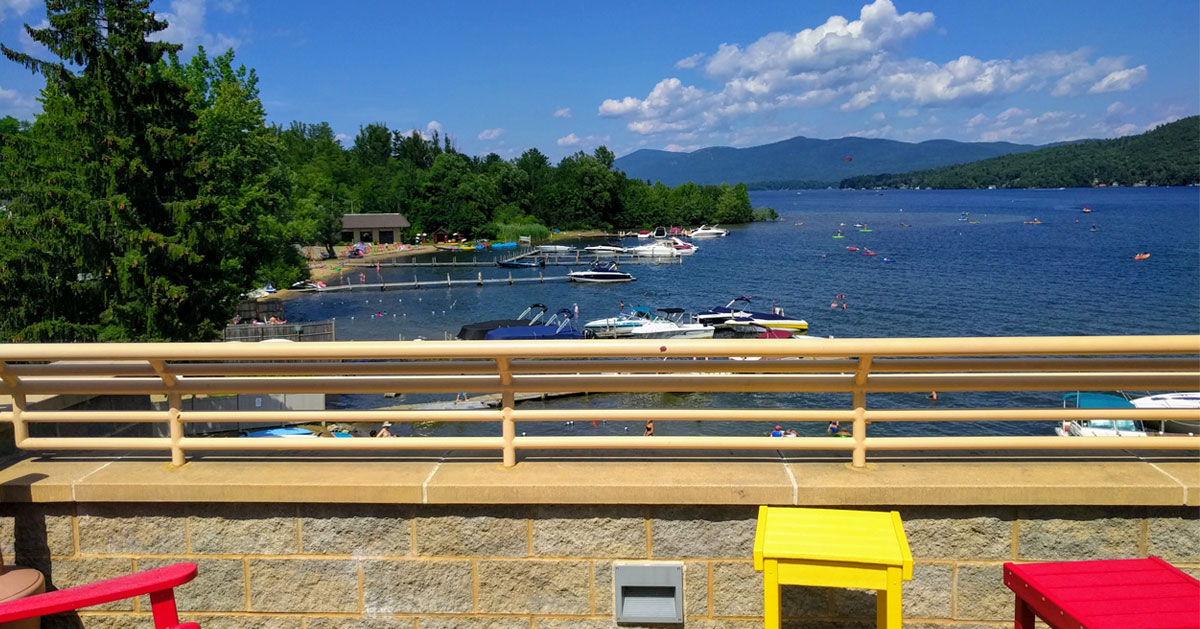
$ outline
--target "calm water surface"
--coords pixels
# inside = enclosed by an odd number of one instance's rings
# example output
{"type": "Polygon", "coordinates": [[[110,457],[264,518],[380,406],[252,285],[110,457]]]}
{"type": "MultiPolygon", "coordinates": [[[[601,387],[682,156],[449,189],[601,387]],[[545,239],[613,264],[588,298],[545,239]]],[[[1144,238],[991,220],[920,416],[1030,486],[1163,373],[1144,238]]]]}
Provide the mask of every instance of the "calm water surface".
{"type": "MultiPolygon", "coordinates": [[[[1200,334],[1200,188],[1183,188],[951,191],[782,191],[750,193],[753,205],[776,208],[782,221],[732,227],[728,238],[697,241],[701,250],[681,264],[627,266],[637,282],[617,285],[546,284],[310,294],[288,300],[290,321],[336,318],[338,340],[442,339],[469,321],[514,317],[530,303],[541,302],[553,309],[578,307],[582,321],[614,315],[620,303],[702,310],[748,293],[763,310],[773,304],[809,321],[812,336],[877,337],[1153,334],[1200,334]],[[847,295],[847,311],[829,309],[830,300],[838,292],[847,295]],[[847,251],[846,246],[870,247],[876,258],[847,251]],[[1137,252],[1151,252],[1149,260],[1133,261],[1137,252]],[[871,232],[860,232],[853,224],[864,223],[871,232]],[[841,228],[844,239],[831,238],[841,228]]],[[[848,408],[849,394],[704,394],[596,395],[546,402],[550,408],[683,407],[848,408]]],[[[872,435],[953,434],[1052,434],[1048,423],[918,423],[871,426],[872,435]]],[[[942,407],[1060,406],[1061,393],[946,393],[937,403],[942,407]]],[[[659,422],[656,434],[762,434],[771,426],[742,423],[659,422]]],[[[532,434],[641,434],[641,425],[612,421],[598,425],[522,424],[517,429],[532,434]]],[[[369,408],[441,398],[412,394],[399,401],[363,395],[329,397],[330,408],[369,408]]],[[[499,268],[425,269],[415,271],[421,282],[444,278],[505,277],[499,268]]],[[[931,404],[923,395],[869,395],[869,408],[923,408],[931,404]]],[[[420,434],[495,434],[495,426],[454,424],[405,428],[420,434]]],[[[383,268],[384,281],[413,281],[414,270],[383,268]]],[[[824,425],[796,424],[801,434],[823,434],[824,425]]],[[[565,275],[567,268],[550,267],[546,275],[565,275]]],[[[480,252],[479,260],[491,260],[496,254],[480,252]]],[[[345,279],[358,282],[357,269],[345,279]]],[[[537,274],[514,269],[514,276],[537,274]]],[[[566,244],[598,244],[593,240],[566,244]]]]}

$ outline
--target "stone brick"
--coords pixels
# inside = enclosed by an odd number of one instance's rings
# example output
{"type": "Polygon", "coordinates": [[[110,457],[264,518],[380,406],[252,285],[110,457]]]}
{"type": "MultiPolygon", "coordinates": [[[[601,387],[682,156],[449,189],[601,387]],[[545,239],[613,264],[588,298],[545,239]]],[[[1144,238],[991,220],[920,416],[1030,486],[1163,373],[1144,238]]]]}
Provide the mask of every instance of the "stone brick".
{"type": "Polygon", "coordinates": [[[845,620],[831,621],[817,621],[802,619],[793,619],[782,623],[783,629],[875,629],[876,625],[874,620],[863,620],[849,621],[845,620]]]}
{"type": "Polygon", "coordinates": [[[829,612],[829,599],[832,592],[829,588],[786,585],[781,588],[781,613],[783,617],[803,618],[815,616],[827,616],[829,612]]]}
{"type": "Polygon", "coordinates": [[[148,614],[93,614],[86,612],[66,612],[59,614],[42,617],[40,629],[78,629],[83,626],[89,629],[127,629],[131,627],[153,627],[152,617],[148,614]]]}
{"type": "Polygon", "coordinates": [[[416,518],[416,546],[418,555],[441,556],[528,556],[528,529],[527,519],[520,517],[516,509],[503,507],[455,508],[432,508],[416,518]]]}
{"type": "MultiPolygon", "coordinates": [[[[911,622],[905,617],[903,628],[906,629],[1011,629],[1013,623],[1011,620],[1004,623],[995,624],[965,623],[961,623],[957,622],[949,624],[939,623],[911,622]]],[[[1049,629],[1044,625],[1039,622],[1034,625],[1040,629],[1049,629]]]]}
{"type": "Polygon", "coordinates": [[[480,618],[476,617],[464,618],[454,618],[439,617],[435,618],[420,618],[420,629],[530,629],[532,621],[528,618],[480,618]]]}
{"type": "Polygon", "coordinates": [[[187,534],[185,515],[182,505],[150,504],[80,504],[78,520],[80,552],[84,554],[122,554],[159,555],[182,554],[187,552],[186,538],[187,534]]]}
{"type": "Polygon", "coordinates": [[[396,561],[363,561],[363,587],[364,609],[369,614],[408,613],[468,613],[474,610],[472,568],[470,561],[439,561],[400,560],[396,561]]]}
{"type": "Polygon", "coordinates": [[[585,615],[589,613],[589,588],[591,564],[583,561],[479,561],[478,566],[478,611],[482,613],[525,614],[562,614],[585,615]]]}
{"type": "Polygon", "coordinates": [[[763,613],[763,578],[761,573],[755,571],[752,561],[740,562],[712,562],[713,582],[712,586],[713,616],[753,616],[761,617],[763,613]]]}
{"type": "Polygon", "coordinates": [[[1010,508],[970,507],[952,508],[948,507],[916,507],[906,509],[901,513],[907,538],[913,555],[922,559],[1012,560],[1012,523],[1015,516],[1014,510],[1010,508]]]}
{"type": "MultiPolygon", "coordinates": [[[[613,583],[613,561],[595,561],[593,567],[594,601],[595,608],[594,613],[600,615],[612,615],[614,610],[615,595],[613,583]]],[[[685,587],[686,583],[686,565],[685,567],[685,587]]]]}
{"type": "Polygon", "coordinates": [[[1140,510],[1102,507],[1065,507],[1030,508],[1019,510],[1019,541],[1018,558],[1022,560],[1041,560],[1045,561],[1132,558],[1138,556],[1138,542],[1140,526],[1140,510]]]}
{"type": "Polygon", "coordinates": [[[322,617],[308,617],[305,622],[305,629],[413,629],[416,621],[412,618],[378,617],[354,618],[338,617],[334,618],[322,617]]]}
{"type": "Polygon", "coordinates": [[[830,588],[833,604],[833,616],[840,618],[858,619],[869,618],[874,618],[876,614],[876,591],[853,588],[830,588]]]}
{"type": "Polygon", "coordinates": [[[535,625],[536,629],[627,629],[635,627],[637,625],[622,625],[618,626],[612,618],[605,619],[549,618],[538,618],[535,625]]]}
{"type": "MultiPolygon", "coordinates": [[[[47,583],[47,590],[56,589],[65,589],[133,573],[133,560],[125,558],[89,558],[85,559],[55,559],[52,563],[52,571],[46,575],[47,583]]],[[[92,610],[119,611],[133,611],[133,598],[102,604],[88,609],[92,610]]]]}
{"type": "Polygon", "coordinates": [[[942,619],[951,617],[951,601],[953,574],[952,566],[945,564],[915,563],[913,569],[913,577],[912,581],[902,583],[902,613],[904,618],[942,619]]]}
{"type": "MultiPolygon", "coordinates": [[[[302,618],[296,616],[275,616],[255,614],[251,615],[195,615],[189,614],[180,616],[181,620],[199,623],[203,629],[301,629],[302,618]]],[[[125,628],[147,626],[145,625],[124,625],[125,628]]]]}
{"type": "Polygon", "coordinates": [[[356,557],[402,556],[409,555],[411,550],[411,525],[406,513],[395,505],[352,505],[315,504],[299,506],[302,550],[304,554],[350,555],[356,557]]]}
{"type": "MultiPolygon", "coordinates": [[[[137,564],[138,571],[148,570],[184,561],[197,564],[197,575],[194,580],[175,589],[175,596],[179,611],[198,612],[246,611],[245,581],[244,562],[236,559],[156,558],[149,559],[139,558],[137,564]]],[[[140,601],[140,610],[150,610],[149,596],[141,596],[140,601]]]]}
{"type": "Polygon", "coordinates": [[[72,520],[73,506],[62,504],[33,504],[29,505],[12,505],[11,514],[0,519],[0,545],[7,560],[11,562],[15,556],[17,564],[40,568],[46,563],[41,560],[37,566],[33,561],[54,556],[74,556],[76,552],[72,520]]]}
{"type": "Polygon", "coordinates": [[[260,612],[342,612],[359,612],[358,573],[356,562],[352,560],[335,560],[251,559],[249,563],[251,609],[260,612]]]}
{"type": "Polygon", "coordinates": [[[211,504],[195,507],[188,519],[191,541],[191,552],[198,554],[242,554],[265,555],[293,554],[299,552],[294,505],[257,504],[236,504],[211,504]]]}
{"type": "MultiPolygon", "coordinates": [[[[689,619],[686,624],[687,629],[760,629],[763,625],[762,621],[752,620],[701,619],[689,619]]],[[[784,628],[789,626],[784,622],[784,628]]]]}
{"type": "Polygon", "coordinates": [[[686,616],[708,616],[708,564],[704,562],[684,562],[684,611],[686,616]]]}
{"type": "Polygon", "coordinates": [[[1186,509],[1154,509],[1149,514],[1148,538],[1147,551],[1149,555],[1157,556],[1171,563],[1191,563],[1200,562],[1200,512],[1194,508],[1186,509]]]}
{"type": "Polygon", "coordinates": [[[955,619],[980,620],[1011,621],[1014,601],[1013,593],[1002,582],[1002,565],[974,565],[958,564],[957,569],[957,598],[955,608],[955,619]]]}
{"type": "Polygon", "coordinates": [[[752,556],[753,542],[757,519],[756,508],[745,507],[715,508],[691,507],[665,507],[654,511],[652,543],[652,557],[659,559],[692,558],[748,558],[752,556]]]}
{"type": "Polygon", "coordinates": [[[647,550],[644,518],[638,509],[619,507],[590,507],[554,508],[547,507],[536,510],[532,525],[533,555],[581,558],[646,558],[647,550]]]}

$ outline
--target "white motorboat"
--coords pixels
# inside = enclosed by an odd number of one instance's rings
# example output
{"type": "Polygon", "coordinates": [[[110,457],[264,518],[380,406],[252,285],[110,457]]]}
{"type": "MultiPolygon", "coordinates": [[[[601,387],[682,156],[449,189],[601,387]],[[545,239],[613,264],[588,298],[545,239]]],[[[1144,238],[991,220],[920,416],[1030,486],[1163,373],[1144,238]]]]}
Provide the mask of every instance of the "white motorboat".
{"type": "Polygon", "coordinates": [[[715,331],[713,327],[702,324],[684,322],[685,310],[678,308],[662,308],[657,310],[664,316],[654,316],[648,321],[631,329],[629,334],[630,338],[651,338],[655,339],[678,338],[694,339],[699,338],[712,338],[715,331]]]}
{"type": "Polygon", "coordinates": [[[636,256],[649,257],[675,257],[680,255],[679,251],[670,243],[666,241],[656,241],[656,242],[631,248],[629,252],[636,256]]]}
{"type": "Polygon", "coordinates": [[[648,239],[652,238],[651,232],[647,230],[642,230],[637,232],[636,237],[639,239],[648,239]]]}
{"type": "MultiPolygon", "coordinates": [[[[1055,426],[1055,433],[1061,436],[1144,437],[1148,436],[1139,420],[1098,419],[1064,421],[1061,426],[1055,426]]],[[[1074,392],[1063,396],[1063,408],[1112,409],[1123,409],[1134,408],[1133,404],[1124,398],[1118,396],[1096,393],[1086,393],[1074,392]]]]}
{"type": "Polygon", "coordinates": [[[573,271],[568,274],[568,281],[594,283],[611,283],[635,281],[635,278],[628,273],[620,271],[616,263],[612,261],[598,261],[592,263],[588,269],[583,271],[573,271]]]}
{"type": "Polygon", "coordinates": [[[607,256],[609,257],[627,253],[628,249],[619,246],[607,245],[598,245],[586,247],[583,249],[590,254],[598,256],[607,256]]]}
{"type": "Polygon", "coordinates": [[[702,226],[688,233],[690,237],[695,238],[724,237],[728,235],[728,230],[719,228],[715,225],[711,226],[705,225],[700,225],[702,226]]]}
{"type": "Polygon", "coordinates": [[[665,227],[660,226],[656,227],[652,233],[652,237],[656,239],[664,239],[668,237],[668,233],[665,227]]]}
{"type": "Polygon", "coordinates": [[[584,325],[584,331],[586,335],[598,338],[608,338],[629,337],[634,329],[652,321],[655,317],[649,308],[636,306],[624,308],[616,317],[595,320],[588,322],[584,325]]]}
{"type": "MultiPolygon", "coordinates": [[[[1200,408],[1200,392],[1178,392],[1174,393],[1158,394],[1133,399],[1129,401],[1137,408],[1159,408],[1196,409],[1200,408]]],[[[1162,432],[1190,434],[1200,434],[1200,421],[1194,420],[1176,419],[1162,422],[1162,432]]],[[[1158,425],[1158,421],[1151,424],[1158,425]]]]}
{"type": "Polygon", "coordinates": [[[682,240],[676,237],[671,237],[669,241],[671,246],[675,248],[679,255],[692,255],[698,251],[698,246],[695,245],[682,240]]]}
{"type": "Polygon", "coordinates": [[[537,249],[542,252],[546,253],[561,254],[568,253],[574,251],[573,247],[561,245],[539,245],[537,249]]]}

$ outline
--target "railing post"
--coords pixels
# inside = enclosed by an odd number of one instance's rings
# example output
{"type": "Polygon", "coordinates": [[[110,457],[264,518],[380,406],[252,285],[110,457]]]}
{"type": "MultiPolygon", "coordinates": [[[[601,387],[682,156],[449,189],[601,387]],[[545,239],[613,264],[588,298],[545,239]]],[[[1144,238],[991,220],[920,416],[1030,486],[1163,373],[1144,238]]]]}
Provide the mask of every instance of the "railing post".
{"type": "Polygon", "coordinates": [[[852,404],[855,412],[852,429],[852,435],[854,442],[854,448],[852,454],[852,468],[864,468],[866,464],[866,448],[865,444],[866,432],[865,408],[866,404],[866,383],[872,360],[871,356],[865,356],[859,358],[859,365],[855,372],[854,385],[852,389],[852,404]]]}
{"type": "Polygon", "coordinates": [[[176,389],[178,378],[168,370],[164,360],[150,360],[149,363],[168,389],[168,400],[169,406],[168,419],[169,435],[171,443],[171,449],[172,465],[176,467],[184,465],[186,461],[185,454],[180,444],[184,436],[183,423],[181,419],[182,401],[182,396],[176,389]]]}
{"type": "Polygon", "coordinates": [[[28,424],[23,420],[23,415],[26,405],[26,395],[23,393],[16,393],[12,394],[13,402],[12,417],[14,437],[14,443],[17,448],[21,448],[24,441],[28,439],[29,435],[28,424]]]}
{"type": "Polygon", "coordinates": [[[515,422],[513,415],[515,404],[515,395],[512,389],[512,377],[509,358],[496,358],[502,388],[501,397],[502,437],[503,444],[503,467],[512,467],[516,465],[515,430],[515,422]]]}

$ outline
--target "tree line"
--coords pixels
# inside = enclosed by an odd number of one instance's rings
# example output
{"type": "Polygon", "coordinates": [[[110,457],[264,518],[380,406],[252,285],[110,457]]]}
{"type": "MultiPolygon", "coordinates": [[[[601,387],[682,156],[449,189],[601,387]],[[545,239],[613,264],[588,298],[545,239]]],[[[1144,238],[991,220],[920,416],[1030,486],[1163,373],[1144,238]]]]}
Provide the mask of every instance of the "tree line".
{"type": "Polygon", "coordinates": [[[1156,128],[1143,134],[1108,140],[1089,140],[953,166],[898,174],[868,175],[844,179],[840,188],[924,188],[947,189],[1089,187],[1104,185],[1135,186],[1175,186],[1200,184],[1200,154],[1196,143],[1200,133],[1200,116],[1192,116],[1156,128]]]}
{"type": "Polygon", "coordinates": [[[551,228],[629,228],[706,222],[747,223],[752,214],[745,186],[666,186],[630,179],[612,167],[614,155],[606,148],[569,156],[555,165],[535,148],[508,162],[493,154],[479,159],[459,153],[448,138],[393,131],[378,123],[363,127],[350,147],[343,148],[327,123],[268,126],[254,71],[235,64],[233,51],[211,58],[202,49],[185,63],[179,59],[179,45],[149,40],[168,26],[150,11],[150,0],[48,0],[46,26],[25,31],[55,57],[45,61],[0,44],[4,57],[45,78],[41,114],[30,124],[8,118],[0,121],[0,286],[0,338],[13,341],[116,341],[205,340],[217,338],[246,290],[267,280],[286,286],[309,273],[297,245],[337,243],[343,213],[400,212],[413,224],[407,236],[442,228],[476,237],[547,233],[551,228]]]}

